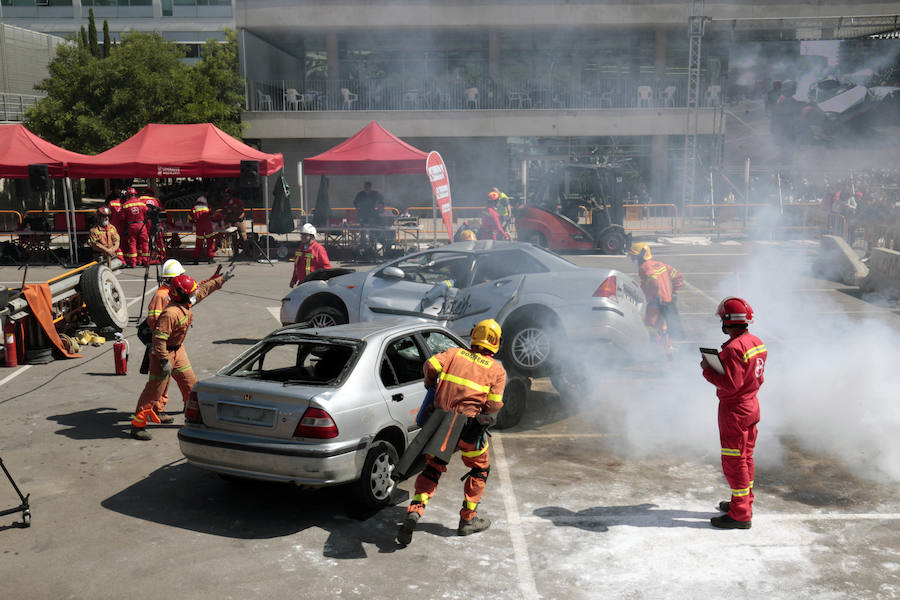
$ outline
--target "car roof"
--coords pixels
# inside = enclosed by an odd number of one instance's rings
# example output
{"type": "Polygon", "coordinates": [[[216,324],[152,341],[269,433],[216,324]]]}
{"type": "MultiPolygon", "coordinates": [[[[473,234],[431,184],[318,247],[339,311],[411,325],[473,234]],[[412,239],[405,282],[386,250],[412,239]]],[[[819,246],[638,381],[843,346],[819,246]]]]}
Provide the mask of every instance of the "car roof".
{"type": "Polygon", "coordinates": [[[405,317],[392,317],[371,321],[351,323],[322,328],[311,328],[305,327],[301,324],[293,324],[270,333],[267,338],[288,334],[341,338],[363,341],[426,329],[439,329],[456,335],[439,323],[405,317]]]}
{"type": "Polygon", "coordinates": [[[424,251],[422,252],[435,251],[458,251],[474,253],[479,253],[493,250],[518,248],[521,249],[531,249],[532,244],[524,242],[519,242],[495,240],[480,240],[476,241],[468,241],[452,243],[445,246],[424,251]]]}

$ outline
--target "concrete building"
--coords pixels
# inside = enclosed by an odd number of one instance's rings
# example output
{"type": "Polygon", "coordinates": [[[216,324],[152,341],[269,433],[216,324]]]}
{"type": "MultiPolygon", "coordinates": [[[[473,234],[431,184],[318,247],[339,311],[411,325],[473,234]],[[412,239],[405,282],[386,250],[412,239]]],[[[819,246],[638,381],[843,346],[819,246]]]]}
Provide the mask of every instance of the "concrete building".
{"type": "MultiPolygon", "coordinates": [[[[522,184],[522,159],[605,161],[624,165],[633,188],[646,184],[656,202],[673,202],[680,198],[686,135],[698,143],[689,160],[708,164],[720,149],[729,49],[734,40],[793,40],[861,37],[897,29],[897,2],[858,0],[776,0],[681,2],[666,0],[347,0],[337,3],[308,0],[234,0],[247,93],[244,137],[257,140],[264,151],[284,152],[288,182],[301,183],[297,163],[336,144],[374,120],[419,149],[440,151],[449,165],[455,204],[481,204],[491,185],[518,192],[522,184]],[[688,24],[692,9],[704,34],[694,36],[694,51],[702,47],[700,62],[690,62],[692,47],[688,24]]],[[[377,180],[397,206],[429,204],[427,185],[410,189],[386,179],[377,180]]],[[[333,202],[346,207],[364,178],[336,178],[331,184],[333,202]]],[[[305,198],[315,198],[316,182],[308,181],[305,198]]]]}
{"type": "Polygon", "coordinates": [[[33,86],[49,75],[47,67],[50,60],[55,54],[58,45],[65,42],[62,38],[25,29],[0,22],[0,122],[16,122],[21,121],[25,110],[34,105],[38,98],[33,86]]]}

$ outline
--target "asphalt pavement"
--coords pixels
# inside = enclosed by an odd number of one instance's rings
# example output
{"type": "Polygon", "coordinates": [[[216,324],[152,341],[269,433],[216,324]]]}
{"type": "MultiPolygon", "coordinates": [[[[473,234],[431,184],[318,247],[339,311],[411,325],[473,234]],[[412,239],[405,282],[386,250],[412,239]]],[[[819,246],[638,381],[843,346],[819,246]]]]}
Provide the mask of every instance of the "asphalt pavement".
{"type": "MultiPolygon", "coordinates": [[[[492,437],[492,469],[479,513],[493,520],[491,529],[468,538],[454,535],[462,493],[462,462],[452,462],[408,547],[399,549],[393,540],[413,483],[403,482],[396,505],[371,514],[359,511],[344,488],[305,490],[283,485],[230,482],[184,463],[175,436],[182,420],[152,427],[152,442],[129,439],[129,419],[146,378],[137,373],[141,352],[132,326],[126,332],[133,347],[128,376],[115,376],[111,343],[82,350],[83,358],[0,370],[0,457],[32,504],[32,527],[19,528],[17,514],[0,517],[0,579],[3,598],[525,598],[900,598],[900,414],[897,401],[900,314],[896,305],[839,284],[813,278],[808,267],[815,243],[652,239],[655,256],[683,271],[687,282],[678,299],[686,331],[674,360],[620,367],[593,364],[594,391],[582,397],[560,397],[546,379],[535,380],[523,422],[492,437]],[[720,468],[714,389],[700,377],[698,346],[719,345],[724,339],[713,312],[721,296],[746,296],[758,313],[753,329],[769,347],[757,457],[753,529],[746,531],[718,531],[708,524],[729,492],[720,468]]],[[[293,263],[238,263],[235,278],[197,306],[186,348],[198,377],[207,377],[276,326],[279,301],[287,291],[293,263]]],[[[142,296],[148,300],[156,282],[144,285],[143,270],[129,269],[118,273],[136,321],[142,296]]],[[[636,272],[626,258],[579,255],[572,262],[636,272]]],[[[0,510],[18,504],[18,498],[0,474],[0,510]]],[[[0,267],[0,285],[16,286],[24,273],[13,267],[0,267]]],[[[29,268],[28,281],[42,281],[63,272],[61,268],[29,268]]],[[[206,278],[216,266],[186,266],[193,277],[206,278]]],[[[178,391],[172,385],[170,409],[182,407],[178,391]]]]}

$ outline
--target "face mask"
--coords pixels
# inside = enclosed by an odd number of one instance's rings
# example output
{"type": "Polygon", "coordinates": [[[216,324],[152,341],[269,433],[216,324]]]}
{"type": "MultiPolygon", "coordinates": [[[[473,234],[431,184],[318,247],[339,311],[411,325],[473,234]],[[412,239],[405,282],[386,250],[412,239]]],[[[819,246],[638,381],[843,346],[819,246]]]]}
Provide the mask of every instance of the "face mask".
{"type": "Polygon", "coordinates": [[[104,227],[109,225],[109,219],[102,219],[101,223],[104,227]]]}

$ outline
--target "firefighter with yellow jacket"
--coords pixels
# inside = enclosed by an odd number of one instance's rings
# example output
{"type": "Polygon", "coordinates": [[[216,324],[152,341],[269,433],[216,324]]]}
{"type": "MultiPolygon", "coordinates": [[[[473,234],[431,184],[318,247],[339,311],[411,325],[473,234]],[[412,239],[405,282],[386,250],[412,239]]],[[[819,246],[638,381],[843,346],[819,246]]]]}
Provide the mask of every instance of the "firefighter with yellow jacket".
{"type": "MultiPolygon", "coordinates": [[[[478,323],[473,330],[471,338],[471,350],[454,347],[431,357],[424,365],[425,387],[430,388],[436,387],[434,394],[434,407],[443,411],[454,412],[467,417],[467,423],[455,448],[460,451],[463,464],[471,470],[465,475],[464,498],[457,530],[457,535],[464,536],[487,529],[491,523],[488,519],[477,516],[477,507],[481,499],[490,470],[489,446],[485,432],[502,406],[502,400],[506,379],[506,372],[500,362],[493,357],[500,345],[501,329],[496,320],[488,319],[478,323]]],[[[447,462],[429,454],[424,468],[415,481],[414,494],[405,519],[397,534],[397,542],[404,546],[410,543],[413,532],[429,501],[434,495],[441,475],[447,470],[447,462]]]]}
{"type": "Polygon", "coordinates": [[[162,396],[166,391],[170,377],[176,380],[185,404],[196,379],[183,344],[193,320],[191,306],[222,286],[233,275],[229,272],[199,284],[186,273],[173,278],[169,285],[170,302],[160,313],[153,330],[148,381],[138,400],[135,413],[132,418],[131,437],[145,441],[153,438],[146,429],[148,422],[162,423],[156,411],[162,396]]]}

